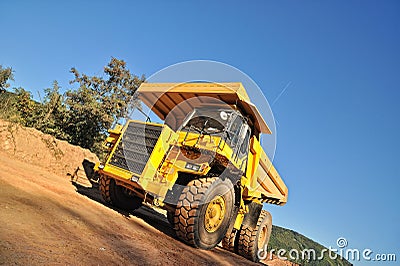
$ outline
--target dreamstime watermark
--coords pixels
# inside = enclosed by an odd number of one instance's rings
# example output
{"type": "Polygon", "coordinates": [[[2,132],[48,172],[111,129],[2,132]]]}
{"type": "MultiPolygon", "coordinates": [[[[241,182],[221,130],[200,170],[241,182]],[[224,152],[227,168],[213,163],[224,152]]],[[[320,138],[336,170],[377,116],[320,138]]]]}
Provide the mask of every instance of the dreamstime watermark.
{"type": "Polygon", "coordinates": [[[339,237],[336,242],[338,248],[328,247],[330,248],[325,248],[320,251],[316,251],[315,249],[305,249],[301,250],[293,249],[289,250],[281,249],[272,249],[267,252],[267,247],[258,251],[258,257],[262,260],[267,259],[271,260],[275,256],[282,260],[292,260],[299,261],[297,260],[316,261],[320,261],[328,257],[334,260],[342,258],[351,261],[382,261],[393,262],[397,259],[395,253],[374,253],[374,251],[369,248],[362,249],[362,250],[354,248],[348,248],[348,243],[347,239],[343,237],[339,237]]]}

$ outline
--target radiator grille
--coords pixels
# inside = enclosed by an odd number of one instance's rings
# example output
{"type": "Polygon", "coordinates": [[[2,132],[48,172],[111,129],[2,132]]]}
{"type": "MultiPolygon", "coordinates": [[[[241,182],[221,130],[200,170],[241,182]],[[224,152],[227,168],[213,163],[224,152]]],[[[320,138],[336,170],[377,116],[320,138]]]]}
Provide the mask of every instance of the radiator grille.
{"type": "Polygon", "coordinates": [[[142,174],[143,171],[161,133],[162,127],[151,125],[147,125],[133,122],[129,122],[127,130],[123,134],[122,139],[119,143],[109,163],[115,166],[132,172],[138,174],[142,174]]]}

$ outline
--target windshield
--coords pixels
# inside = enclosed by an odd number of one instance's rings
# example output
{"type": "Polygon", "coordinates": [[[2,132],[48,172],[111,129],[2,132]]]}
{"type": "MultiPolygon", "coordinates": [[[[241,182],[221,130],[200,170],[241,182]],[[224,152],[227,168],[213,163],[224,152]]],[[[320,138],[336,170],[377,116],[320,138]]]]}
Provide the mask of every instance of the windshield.
{"type": "Polygon", "coordinates": [[[246,142],[243,147],[243,155],[247,149],[249,140],[251,133],[249,127],[240,113],[231,109],[226,109],[205,107],[200,109],[194,109],[191,113],[187,115],[181,127],[181,131],[192,132],[196,132],[200,134],[215,135],[222,137],[229,146],[237,152],[244,142],[246,142]]]}
{"type": "Polygon", "coordinates": [[[232,110],[226,110],[215,108],[206,108],[202,109],[195,109],[192,113],[188,115],[184,122],[182,130],[186,131],[190,131],[192,130],[196,131],[200,133],[211,134],[216,134],[224,132],[226,126],[228,122],[232,112],[232,110]]]}

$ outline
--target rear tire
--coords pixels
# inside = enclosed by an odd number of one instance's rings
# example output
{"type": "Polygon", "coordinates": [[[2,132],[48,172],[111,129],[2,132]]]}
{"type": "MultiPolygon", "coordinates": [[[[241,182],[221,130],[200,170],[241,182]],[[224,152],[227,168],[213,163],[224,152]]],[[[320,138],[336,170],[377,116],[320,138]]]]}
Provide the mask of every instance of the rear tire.
{"type": "Polygon", "coordinates": [[[272,229],[272,217],[270,213],[262,209],[255,228],[251,228],[251,226],[244,225],[243,224],[239,234],[238,245],[238,254],[254,262],[259,262],[258,252],[262,249],[264,253],[269,241],[272,229]]]}
{"type": "Polygon", "coordinates": [[[173,224],[178,237],[185,242],[197,248],[208,249],[214,248],[222,239],[225,235],[228,229],[234,212],[234,190],[231,181],[227,179],[223,180],[217,177],[200,178],[190,181],[183,190],[179,198],[175,212],[173,224]]]}
{"type": "Polygon", "coordinates": [[[104,175],[100,176],[100,191],[103,198],[106,203],[116,207],[122,210],[128,211],[132,211],[139,208],[142,204],[142,200],[139,198],[128,194],[127,189],[121,186],[117,185],[114,179],[104,175]]]}

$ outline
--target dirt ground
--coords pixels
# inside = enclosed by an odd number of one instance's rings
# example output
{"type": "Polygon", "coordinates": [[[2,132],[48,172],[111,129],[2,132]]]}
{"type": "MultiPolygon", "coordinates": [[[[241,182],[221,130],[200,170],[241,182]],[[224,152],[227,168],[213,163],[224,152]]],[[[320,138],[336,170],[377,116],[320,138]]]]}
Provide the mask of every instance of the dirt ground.
{"type": "MultiPolygon", "coordinates": [[[[71,177],[66,174],[71,173],[84,158],[98,160],[95,156],[88,151],[55,140],[31,129],[19,128],[11,138],[4,128],[0,132],[0,211],[0,264],[13,265],[63,264],[80,265],[192,265],[256,265],[245,259],[218,247],[213,250],[207,251],[192,248],[175,239],[173,232],[164,215],[144,206],[133,213],[124,213],[103,204],[97,185],[82,181],[82,174],[77,183],[71,182],[71,177]],[[40,154],[54,149],[54,145],[58,150],[59,157],[54,161],[51,156],[40,154]],[[43,137],[49,139],[53,146],[46,142],[43,147],[40,141],[43,137]],[[50,164],[55,167],[50,169],[50,164]]],[[[267,265],[289,265],[287,261],[268,261],[267,265]]]]}

